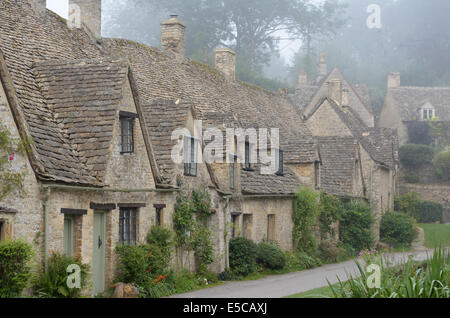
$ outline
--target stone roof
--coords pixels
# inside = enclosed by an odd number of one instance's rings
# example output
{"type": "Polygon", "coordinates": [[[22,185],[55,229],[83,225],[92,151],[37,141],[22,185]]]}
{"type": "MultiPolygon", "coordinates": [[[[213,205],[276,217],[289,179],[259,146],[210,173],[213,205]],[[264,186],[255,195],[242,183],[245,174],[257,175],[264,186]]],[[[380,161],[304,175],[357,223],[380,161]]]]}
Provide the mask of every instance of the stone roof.
{"type": "Polygon", "coordinates": [[[321,170],[321,187],[326,193],[346,197],[354,197],[354,180],[356,160],[359,158],[358,153],[358,141],[352,137],[337,137],[319,137],[319,145],[321,161],[322,165],[321,170]]]}
{"type": "Polygon", "coordinates": [[[434,107],[436,116],[441,120],[446,121],[450,121],[450,87],[399,87],[395,88],[389,88],[388,93],[392,98],[392,103],[398,107],[400,116],[402,121],[409,121],[420,120],[421,118],[419,111],[421,107],[428,103],[434,107]]]}
{"type": "Polygon", "coordinates": [[[170,183],[174,182],[176,177],[175,164],[171,158],[171,152],[177,141],[171,139],[172,132],[176,129],[185,128],[188,118],[188,114],[190,110],[190,106],[184,103],[175,104],[177,103],[175,101],[167,100],[156,100],[151,104],[146,104],[142,105],[145,120],[149,133],[156,161],[164,183],[170,183]]]}
{"type": "MultiPolygon", "coordinates": [[[[85,164],[89,171],[89,175],[95,177],[99,182],[103,182],[113,134],[114,125],[117,119],[119,104],[123,97],[123,86],[128,77],[128,66],[124,61],[95,60],[64,60],[45,62],[37,62],[32,70],[35,76],[37,86],[44,99],[46,106],[52,114],[56,124],[67,138],[65,142],[77,153],[81,164],[85,164]]],[[[48,169],[56,169],[64,163],[56,156],[52,155],[53,150],[58,148],[59,144],[48,137],[44,142],[49,159],[43,162],[48,169]]],[[[42,129],[41,133],[44,140],[47,135],[47,129],[42,129]]]]}
{"type": "Polygon", "coordinates": [[[287,96],[267,91],[263,89],[243,82],[227,80],[222,73],[212,67],[194,61],[190,59],[177,56],[170,52],[148,47],[131,41],[115,39],[104,40],[105,48],[116,56],[129,56],[143,105],[147,104],[156,99],[180,100],[185,103],[193,105],[196,111],[196,118],[212,123],[216,121],[213,117],[225,116],[228,122],[234,121],[234,127],[252,128],[280,128],[280,144],[284,151],[287,163],[304,162],[314,162],[317,156],[316,145],[311,133],[304,124],[300,113],[292,105],[287,96]]]}
{"type": "Polygon", "coordinates": [[[312,112],[305,118],[309,119],[321,106],[325,100],[327,100],[336,113],[351,132],[354,138],[356,138],[371,157],[376,162],[387,167],[393,168],[398,161],[398,137],[396,131],[390,128],[376,128],[368,127],[361,119],[356,111],[349,107],[343,107],[339,106],[332,100],[326,97],[325,97],[314,107],[312,112]]]}
{"type": "Polygon", "coordinates": [[[13,106],[13,111],[20,126],[33,139],[32,152],[32,164],[36,172],[41,179],[81,184],[98,185],[100,181],[91,175],[82,155],[73,147],[67,131],[61,126],[56,114],[46,102],[45,97],[39,89],[40,84],[36,81],[37,72],[36,68],[38,61],[52,60],[87,59],[100,57],[100,50],[83,30],[68,30],[66,22],[48,10],[45,17],[35,14],[28,1],[22,0],[0,0],[0,53],[4,60],[1,74],[3,84],[8,86],[7,93],[10,100],[14,99],[13,106]]]}
{"type": "Polygon", "coordinates": [[[280,176],[273,174],[268,175],[264,174],[261,174],[261,166],[257,164],[254,169],[256,171],[251,171],[241,170],[241,190],[243,194],[252,195],[293,195],[301,188],[302,183],[295,173],[288,167],[284,165],[284,175],[280,176]]]}

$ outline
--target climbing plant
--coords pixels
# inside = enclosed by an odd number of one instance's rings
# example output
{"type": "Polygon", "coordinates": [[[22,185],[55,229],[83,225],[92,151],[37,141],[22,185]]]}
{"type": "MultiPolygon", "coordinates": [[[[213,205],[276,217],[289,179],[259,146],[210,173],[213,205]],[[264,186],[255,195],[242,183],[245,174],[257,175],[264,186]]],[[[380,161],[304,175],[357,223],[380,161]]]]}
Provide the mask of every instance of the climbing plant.
{"type": "Polygon", "coordinates": [[[193,249],[198,271],[201,273],[207,272],[207,266],[214,261],[213,252],[213,243],[211,239],[211,233],[207,226],[207,220],[212,213],[211,198],[205,188],[193,190],[190,195],[183,192],[178,194],[176,201],[175,210],[173,218],[174,225],[176,246],[189,251],[193,249]]]}
{"type": "Polygon", "coordinates": [[[25,176],[25,172],[20,170],[14,170],[12,167],[12,162],[16,159],[16,154],[20,153],[23,154],[29,150],[30,141],[18,141],[13,138],[8,130],[4,126],[0,124],[0,199],[2,199],[15,190],[22,190],[25,176]]]}
{"type": "Polygon", "coordinates": [[[317,243],[313,232],[313,228],[316,223],[319,212],[319,193],[307,187],[302,187],[297,193],[294,201],[293,222],[293,243],[297,251],[313,254],[317,251],[317,243]]]}
{"type": "Polygon", "coordinates": [[[335,196],[321,192],[320,196],[319,215],[319,226],[321,239],[326,239],[330,236],[334,236],[336,234],[334,229],[331,225],[339,220],[343,212],[343,204],[341,200],[335,196]]]}

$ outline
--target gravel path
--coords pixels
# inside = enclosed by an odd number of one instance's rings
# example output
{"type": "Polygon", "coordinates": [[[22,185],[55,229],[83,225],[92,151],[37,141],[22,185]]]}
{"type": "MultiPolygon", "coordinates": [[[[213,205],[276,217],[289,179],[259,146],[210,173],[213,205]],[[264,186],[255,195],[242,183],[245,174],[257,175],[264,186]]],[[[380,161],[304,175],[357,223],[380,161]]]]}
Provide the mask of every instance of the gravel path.
{"type": "MultiPolygon", "coordinates": [[[[332,264],[309,270],[281,275],[271,276],[254,281],[243,281],[226,283],[220,286],[205,289],[184,294],[174,295],[171,298],[279,298],[321,287],[328,286],[327,279],[333,284],[337,282],[337,276],[342,280],[346,280],[348,276],[347,273],[355,276],[359,276],[355,262],[352,260],[337,264],[332,264]]],[[[407,253],[395,253],[388,256],[393,263],[398,263],[406,259],[410,254],[417,260],[423,260],[432,255],[432,250],[426,250],[407,253]]]]}

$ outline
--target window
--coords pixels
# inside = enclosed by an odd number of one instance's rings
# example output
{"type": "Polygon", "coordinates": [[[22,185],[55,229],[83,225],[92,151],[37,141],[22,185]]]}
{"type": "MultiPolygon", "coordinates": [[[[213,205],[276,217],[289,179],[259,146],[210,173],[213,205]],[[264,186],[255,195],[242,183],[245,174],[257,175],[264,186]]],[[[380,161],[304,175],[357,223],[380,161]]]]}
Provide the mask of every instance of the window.
{"type": "Polygon", "coordinates": [[[121,153],[124,154],[129,153],[133,153],[134,151],[134,121],[135,117],[123,115],[121,115],[120,118],[121,140],[121,153]]]}
{"type": "Polygon", "coordinates": [[[4,222],[0,221],[0,241],[4,240],[3,239],[4,234],[3,232],[4,222]]]}
{"type": "Polygon", "coordinates": [[[271,214],[269,214],[267,220],[267,236],[268,240],[273,241],[275,241],[275,215],[271,214]]]}
{"type": "Polygon", "coordinates": [[[162,217],[163,209],[161,208],[157,208],[156,211],[156,219],[155,221],[156,225],[161,226],[163,225],[163,220],[162,222],[163,216],[162,217]]]}
{"type": "Polygon", "coordinates": [[[235,187],[235,174],[234,170],[235,168],[234,163],[230,163],[229,166],[229,177],[230,185],[230,189],[234,189],[235,187]]]}
{"type": "Polygon", "coordinates": [[[184,174],[187,176],[194,176],[194,178],[197,174],[197,142],[195,138],[193,137],[185,136],[184,139],[184,174]]]}
{"type": "Polygon", "coordinates": [[[244,170],[252,170],[251,165],[251,155],[250,150],[251,152],[251,147],[249,142],[245,142],[245,159],[244,170]]]}
{"type": "Polygon", "coordinates": [[[65,215],[64,218],[64,253],[68,256],[73,256],[74,254],[74,220],[72,216],[70,215],[65,215]]]}
{"type": "Polygon", "coordinates": [[[232,225],[231,234],[231,238],[233,238],[237,237],[238,230],[237,232],[238,224],[238,215],[232,215],[231,217],[232,225]]]}
{"type": "Polygon", "coordinates": [[[136,245],[136,216],[137,212],[136,208],[120,208],[119,225],[119,242],[126,245],[136,245]]]}
{"type": "Polygon", "coordinates": [[[320,162],[315,162],[314,167],[314,178],[315,188],[318,189],[320,188],[320,162]]]}
{"type": "Polygon", "coordinates": [[[283,165],[283,151],[278,149],[275,150],[276,169],[276,175],[282,176],[284,174],[283,165]]]}
{"type": "Polygon", "coordinates": [[[427,109],[423,109],[423,120],[428,120],[434,118],[434,109],[426,108],[427,109]]]}

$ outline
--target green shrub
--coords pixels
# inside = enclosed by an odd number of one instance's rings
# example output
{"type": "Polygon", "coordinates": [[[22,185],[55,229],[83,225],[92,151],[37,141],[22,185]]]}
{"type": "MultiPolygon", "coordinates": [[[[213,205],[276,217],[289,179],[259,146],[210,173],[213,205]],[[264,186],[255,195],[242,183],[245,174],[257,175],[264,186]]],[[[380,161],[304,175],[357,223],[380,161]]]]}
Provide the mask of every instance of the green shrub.
{"type": "Polygon", "coordinates": [[[256,244],[252,241],[241,237],[230,239],[229,258],[230,267],[236,275],[246,276],[256,271],[256,264],[257,248],[256,244]]]}
{"type": "Polygon", "coordinates": [[[404,175],[404,181],[407,183],[412,183],[410,184],[418,183],[420,182],[420,178],[419,174],[413,171],[406,171],[404,175]]]}
{"type": "Polygon", "coordinates": [[[380,232],[380,240],[394,247],[409,247],[417,234],[415,227],[416,227],[414,220],[409,216],[405,214],[393,212],[389,212],[384,214],[381,221],[380,232]]]}
{"type": "Polygon", "coordinates": [[[441,204],[429,201],[424,201],[420,204],[418,213],[414,216],[417,222],[422,223],[433,223],[437,222],[441,223],[443,220],[443,207],[441,204]]]}
{"type": "Polygon", "coordinates": [[[257,257],[256,259],[258,264],[261,264],[265,268],[275,270],[279,270],[284,268],[286,264],[286,257],[283,251],[279,247],[272,243],[268,242],[262,242],[257,245],[257,257]]]}
{"type": "Polygon", "coordinates": [[[302,187],[296,195],[294,202],[293,219],[293,243],[296,250],[305,252],[311,254],[315,253],[317,250],[317,243],[314,234],[313,229],[317,222],[317,218],[319,214],[319,193],[307,187],[302,187]]]}
{"type": "Polygon", "coordinates": [[[147,245],[133,246],[119,245],[115,247],[118,257],[118,274],[115,280],[116,282],[120,282],[134,284],[137,286],[147,286],[159,275],[166,274],[167,270],[163,254],[159,247],[155,245],[147,245]]]}
{"type": "Polygon", "coordinates": [[[300,269],[309,269],[321,266],[321,261],[316,257],[310,255],[304,252],[299,252],[295,253],[296,256],[298,261],[298,265],[300,269]]]}
{"type": "Polygon", "coordinates": [[[432,162],[434,154],[433,148],[429,146],[416,144],[406,144],[400,148],[399,154],[401,163],[408,169],[414,169],[419,167],[425,164],[432,162]]]}
{"type": "Polygon", "coordinates": [[[238,278],[233,272],[229,270],[225,270],[225,271],[218,274],[218,279],[221,281],[227,281],[238,280],[238,278]]]}
{"type": "Polygon", "coordinates": [[[200,223],[196,223],[194,226],[191,238],[192,238],[192,248],[194,249],[194,253],[196,261],[197,271],[198,273],[203,274],[207,271],[207,266],[214,262],[214,250],[213,243],[211,239],[211,233],[209,229],[204,225],[200,223]]]}
{"type": "Polygon", "coordinates": [[[359,251],[367,248],[371,248],[374,242],[372,231],[372,226],[374,223],[371,207],[359,200],[352,200],[344,205],[344,212],[342,215],[340,223],[340,238],[343,244],[348,244],[354,249],[359,251]]]}
{"type": "Polygon", "coordinates": [[[10,241],[0,242],[0,298],[15,297],[20,296],[22,291],[26,286],[31,276],[29,263],[33,256],[32,246],[26,242],[20,241],[10,241]]]}
{"type": "Polygon", "coordinates": [[[161,268],[168,268],[171,261],[172,255],[172,248],[174,243],[173,240],[174,233],[170,230],[164,227],[158,226],[152,226],[152,227],[147,235],[146,240],[149,245],[153,246],[157,246],[161,252],[162,256],[161,268]]]}
{"type": "Polygon", "coordinates": [[[409,192],[409,193],[394,199],[394,210],[398,212],[400,212],[413,216],[418,215],[422,201],[417,194],[413,192],[409,192]]]}
{"type": "Polygon", "coordinates": [[[331,239],[326,239],[328,240],[322,240],[319,246],[319,253],[320,257],[324,262],[328,263],[332,263],[337,262],[341,253],[341,249],[336,241],[331,239]]]}
{"type": "Polygon", "coordinates": [[[450,180],[450,150],[447,150],[443,152],[436,155],[434,159],[433,158],[433,163],[435,170],[436,175],[438,179],[448,181],[450,180]]]}
{"type": "Polygon", "coordinates": [[[47,271],[42,270],[36,282],[35,288],[40,297],[59,298],[76,298],[80,297],[81,291],[87,286],[89,266],[81,263],[79,259],[60,253],[54,253],[49,257],[47,271]],[[68,267],[74,263],[80,267],[80,288],[69,288],[67,284],[70,273],[67,272],[68,267]]]}
{"type": "Polygon", "coordinates": [[[335,196],[327,194],[322,192],[320,198],[319,211],[320,209],[319,218],[319,226],[321,239],[326,239],[335,235],[335,232],[332,226],[333,223],[339,220],[343,212],[343,205],[341,200],[335,196]]]}

